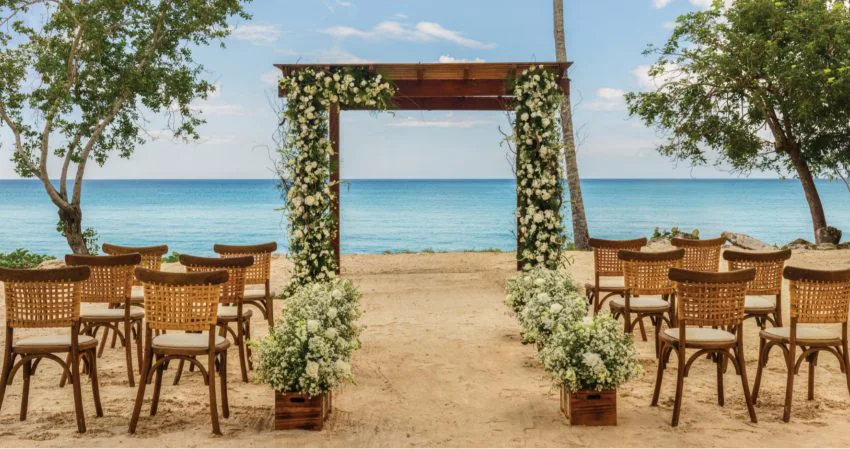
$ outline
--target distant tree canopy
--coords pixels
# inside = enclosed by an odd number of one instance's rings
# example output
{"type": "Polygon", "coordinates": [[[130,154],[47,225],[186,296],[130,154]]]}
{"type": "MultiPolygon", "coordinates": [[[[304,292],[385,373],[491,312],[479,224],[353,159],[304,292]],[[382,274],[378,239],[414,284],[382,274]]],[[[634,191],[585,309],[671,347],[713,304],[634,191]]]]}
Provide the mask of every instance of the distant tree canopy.
{"type": "Polygon", "coordinates": [[[710,10],[688,13],[679,17],[669,40],[661,47],[649,46],[645,54],[659,56],[649,73],[655,79],[657,88],[653,91],[628,93],[626,97],[630,114],[659,129],[666,139],[657,149],[663,155],[697,165],[713,162],[730,164],[736,171],[771,170],[784,176],[790,174],[800,179],[811,213],[815,238],[819,243],[839,239],[841,233],[828,226],[814,179],[841,176],[850,164],[850,15],[846,2],[823,0],[738,0],[726,6],[723,1],[716,0],[710,10]]]}
{"type": "Polygon", "coordinates": [[[59,212],[59,231],[64,234],[74,253],[90,252],[92,231],[82,231],[81,191],[86,165],[90,160],[103,165],[112,153],[128,159],[137,145],[145,143],[144,112],[167,112],[170,116],[170,125],[176,136],[197,138],[196,129],[203,121],[189,103],[196,98],[205,98],[215,87],[202,78],[204,68],[192,58],[193,48],[227,36],[231,29],[226,20],[233,16],[248,17],[242,6],[250,0],[215,0],[193,1],[162,0],[0,0],[0,128],[6,128],[13,136],[11,144],[16,170],[21,176],[38,178],[59,212]],[[61,160],[61,169],[49,173],[48,164],[51,155],[61,160]],[[60,175],[57,185],[51,182],[50,176],[60,175]]]}

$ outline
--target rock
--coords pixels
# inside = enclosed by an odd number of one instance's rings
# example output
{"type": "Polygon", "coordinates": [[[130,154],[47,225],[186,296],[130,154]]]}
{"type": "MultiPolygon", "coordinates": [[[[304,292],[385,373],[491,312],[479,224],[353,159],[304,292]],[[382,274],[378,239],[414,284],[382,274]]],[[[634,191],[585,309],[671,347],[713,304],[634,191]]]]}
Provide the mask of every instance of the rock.
{"type": "Polygon", "coordinates": [[[770,245],[746,234],[735,233],[726,231],[721,234],[731,245],[748,250],[761,250],[774,249],[775,245],[770,245]]]}
{"type": "Polygon", "coordinates": [[[815,247],[816,250],[833,250],[837,249],[837,245],[830,243],[820,243],[822,244],[817,244],[815,247]]]}
{"type": "Polygon", "coordinates": [[[62,268],[66,267],[65,261],[58,259],[50,259],[52,260],[47,260],[40,263],[35,269],[51,269],[62,268]]]}
{"type": "Polygon", "coordinates": [[[814,249],[816,245],[806,240],[801,238],[792,241],[782,247],[785,249],[798,250],[805,249],[814,249]]]}
{"type": "Polygon", "coordinates": [[[842,235],[842,231],[834,227],[830,226],[826,226],[818,229],[816,233],[816,240],[820,243],[826,243],[836,245],[840,242],[842,235]]]}

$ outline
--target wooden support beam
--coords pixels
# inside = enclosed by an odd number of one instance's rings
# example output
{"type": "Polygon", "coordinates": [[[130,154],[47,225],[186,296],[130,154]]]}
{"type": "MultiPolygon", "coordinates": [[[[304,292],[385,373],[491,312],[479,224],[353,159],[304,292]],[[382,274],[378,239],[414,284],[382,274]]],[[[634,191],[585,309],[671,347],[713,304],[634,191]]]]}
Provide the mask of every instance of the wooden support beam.
{"type": "MultiPolygon", "coordinates": [[[[500,111],[511,110],[513,107],[513,97],[425,97],[419,98],[395,97],[392,104],[388,109],[395,110],[450,110],[473,111],[500,111]]],[[[347,105],[342,110],[372,110],[371,108],[358,105],[347,105]]]]}
{"type": "Polygon", "coordinates": [[[341,237],[340,233],[341,229],[340,210],[340,112],[338,105],[332,105],[329,112],[329,138],[332,144],[333,152],[329,159],[330,169],[330,177],[332,200],[331,210],[333,219],[334,232],[332,242],[336,266],[336,274],[339,275],[341,271],[341,256],[340,245],[341,237]]]}
{"type": "Polygon", "coordinates": [[[505,80],[478,80],[474,79],[464,80],[397,80],[393,81],[398,90],[396,96],[403,97],[448,97],[471,96],[507,96],[512,94],[512,90],[505,80]]]}

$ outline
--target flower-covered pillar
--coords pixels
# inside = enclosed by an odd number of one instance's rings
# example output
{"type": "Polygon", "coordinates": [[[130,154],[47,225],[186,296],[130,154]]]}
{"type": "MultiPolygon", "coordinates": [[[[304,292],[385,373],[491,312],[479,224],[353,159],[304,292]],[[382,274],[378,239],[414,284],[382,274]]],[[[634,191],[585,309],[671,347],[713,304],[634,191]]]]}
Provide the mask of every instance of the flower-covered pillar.
{"type": "Polygon", "coordinates": [[[554,269],[561,263],[561,252],[567,240],[561,210],[563,195],[563,148],[558,114],[563,93],[556,73],[546,70],[541,66],[532,66],[516,78],[514,86],[515,105],[514,138],[516,150],[517,204],[517,254],[518,268],[525,270],[541,265],[554,269]]]}

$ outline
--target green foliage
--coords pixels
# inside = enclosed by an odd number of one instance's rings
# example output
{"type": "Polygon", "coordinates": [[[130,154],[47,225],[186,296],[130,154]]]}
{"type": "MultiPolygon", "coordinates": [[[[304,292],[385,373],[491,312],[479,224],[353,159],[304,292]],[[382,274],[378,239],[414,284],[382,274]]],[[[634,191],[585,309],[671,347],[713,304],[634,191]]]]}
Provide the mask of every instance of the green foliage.
{"type": "Polygon", "coordinates": [[[37,267],[42,262],[55,259],[53,256],[37,254],[21,248],[20,248],[8,253],[4,253],[0,252],[0,267],[4,268],[25,269],[29,269],[37,267]]]}
{"type": "Polygon", "coordinates": [[[699,238],[699,229],[695,228],[690,233],[682,231],[679,227],[674,226],[669,230],[656,227],[653,232],[651,239],[671,239],[675,237],[685,238],[689,239],[698,240],[699,238]]]}
{"type": "Polygon", "coordinates": [[[174,263],[179,262],[180,253],[176,252],[177,251],[172,251],[171,253],[162,257],[162,262],[167,263],[174,263]]]}
{"type": "MultiPolygon", "coordinates": [[[[98,243],[100,238],[98,232],[92,228],[86,228],[82,233],[82,237],[86,247],[87,253],[90,255],[95,255],[99,254],[100,247],[98,243]]],[[[57,232],[64,237],[67,237],[62,221],[57,222],[56,228],[57,232]]]]}

